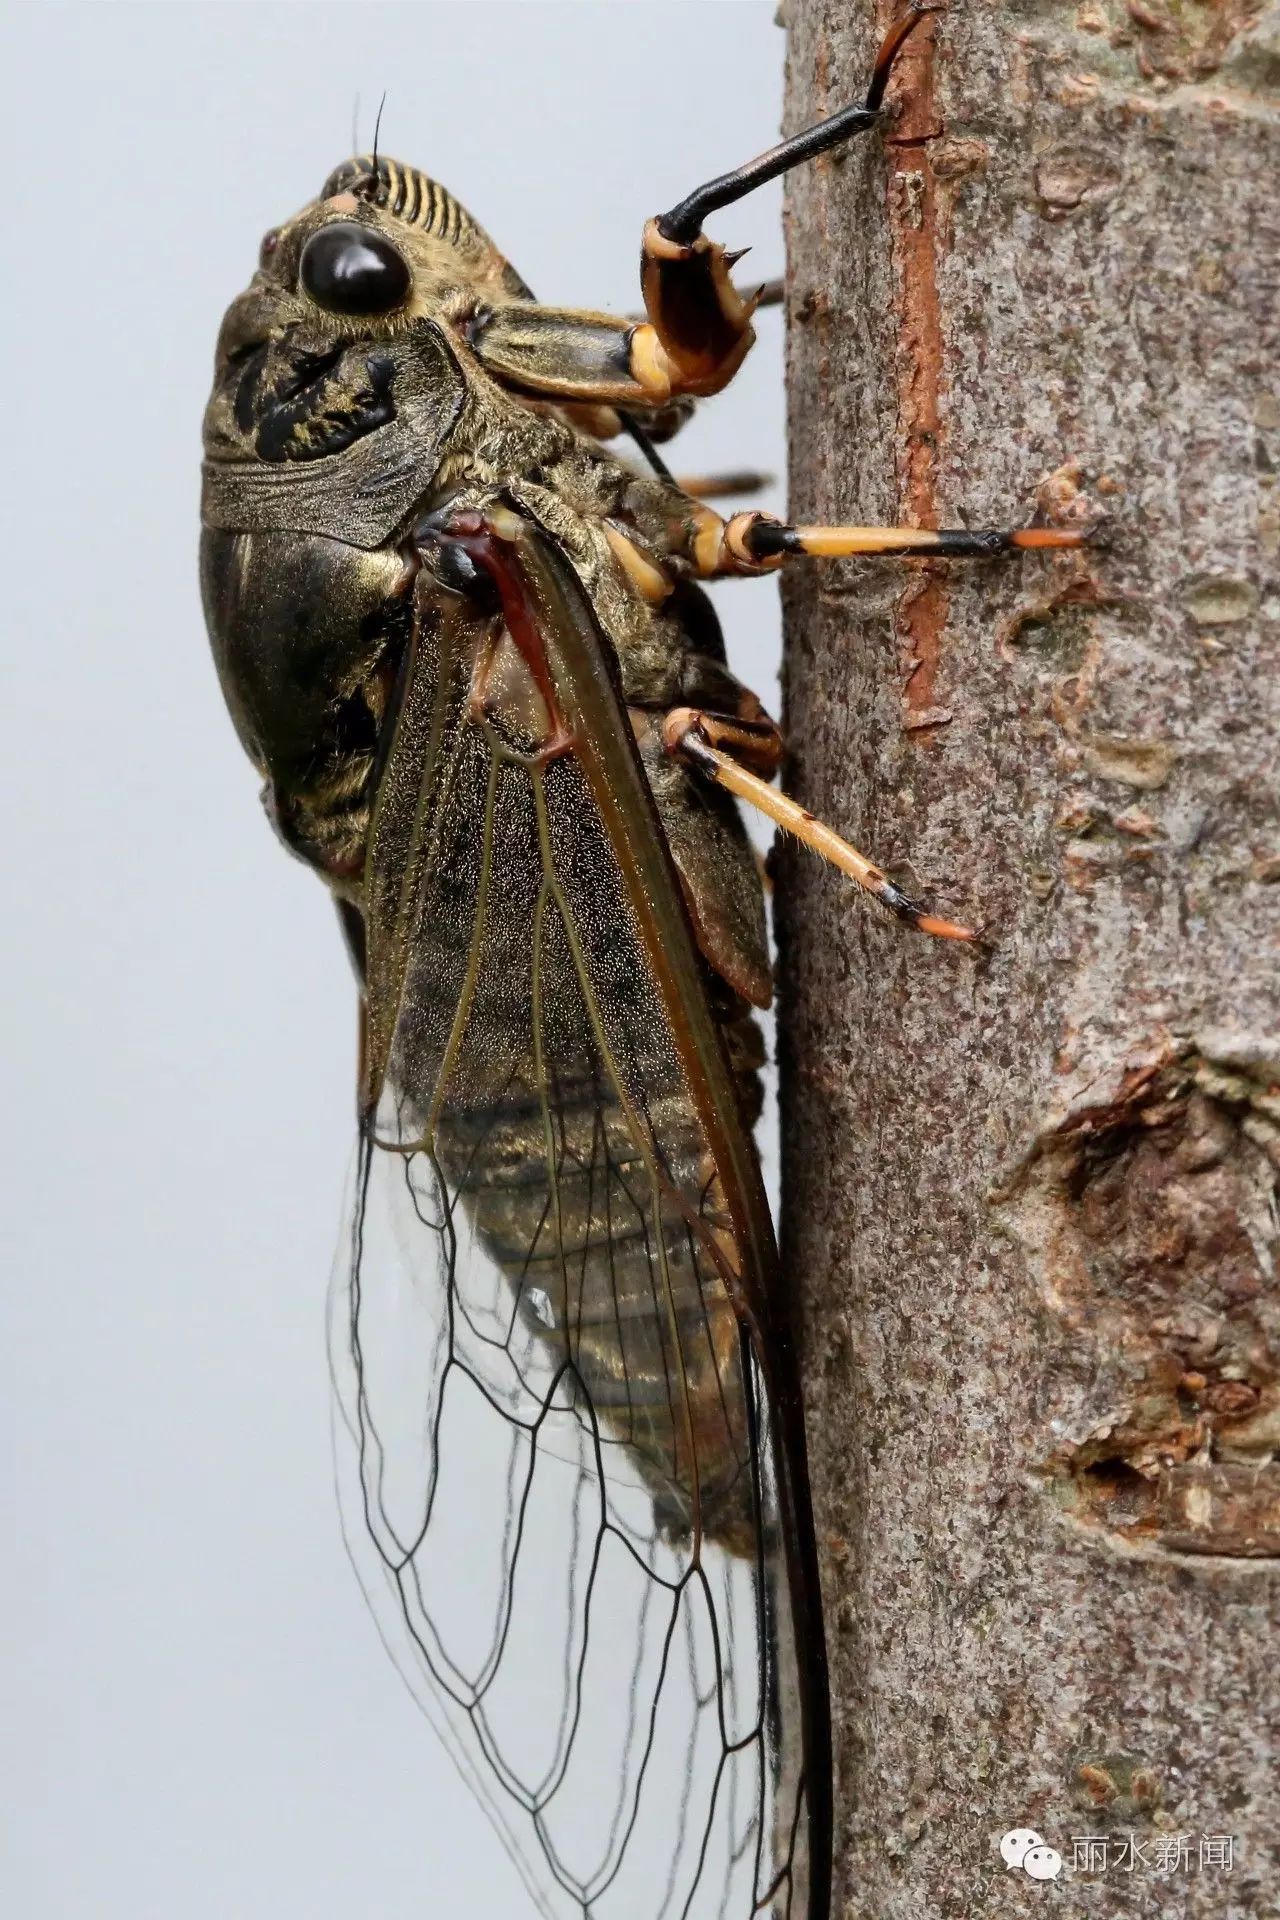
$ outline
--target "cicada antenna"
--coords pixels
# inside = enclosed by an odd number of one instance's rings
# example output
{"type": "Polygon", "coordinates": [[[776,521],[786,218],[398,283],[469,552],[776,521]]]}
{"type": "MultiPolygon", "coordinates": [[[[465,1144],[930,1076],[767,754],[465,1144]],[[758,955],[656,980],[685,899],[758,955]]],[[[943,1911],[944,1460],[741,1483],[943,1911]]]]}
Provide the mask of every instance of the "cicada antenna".
{"type": "MultiPolygon", "coordinates": [[[[388,94],[384,91],[379,102],[374,129],[372,151],[368,164],[351,183],[351,191],[359,197],[372,204],[377,204],[379,199],[378,148],[382,115],[388,94]]],[[[357,93],[353,118],[353,153],[359,154],[358,132],[358,116],[360,97],[357,93]]]]}
{"type": "Polygon", "coordinates": [[[387,97],[385,89],[380,100],[375,122],[372,149],[372,170],[376,181],[378,168],[378,148],[381,120],[387,97]]]}

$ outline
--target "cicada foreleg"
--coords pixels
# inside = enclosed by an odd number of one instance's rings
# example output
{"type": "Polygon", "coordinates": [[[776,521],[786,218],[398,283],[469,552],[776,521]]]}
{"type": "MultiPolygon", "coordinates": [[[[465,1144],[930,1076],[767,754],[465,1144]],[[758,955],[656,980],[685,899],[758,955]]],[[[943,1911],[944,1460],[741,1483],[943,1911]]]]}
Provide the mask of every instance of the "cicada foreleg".
{"type": "Polygon", "coordinates": [[[646,313],[642,321],[579,310],[520,302],[477,310],[468,326],[469,345],[494,376],[522,391],[572,404],[621,408],[667,421],[681,401],[718,393],[729,383],[753,343],[752,316],[760,305],[777,303],[782,285],[774,281],[745,296],[734,284],[730,273],[736,257],[701,232],[704,217],[739,200],[760,185],[880,124],[884,90],[895,59],[909,34],[930,9],[917,4],[908,9],[882,42],[865,100],[838,113],[699,188],[645,226],[640,278],[646,313]]]}
{"type": "Polygon", "coordinates": [[[662,733],[664,746],[720,786],[753,807],[849,877],[898,918],[925,934],[958,941],[974,941],[978,937],[973,930],[934,914],[922,903],[903,892],[878,866],[800,804],[767,784],[782,760],[783,742],[777,726],[766,717],[748,720],[685,707],[671,710],[664,719],[662,733]]]}
{"type": "Polygon", "coordinates": [[[752,317],[770,286],[746,298],[734,285],[730,272],[736,258],[702,231],[706,218],[745,197],[759,186],[879,125],[885,88],[899,50],[930,8],[914,3],[891,28],[879,48],[866,98],[706,183],[645,225],[642,247],[641,284],[649,327],[637,329],[633,351],[673,381],[674,389],[701,396],[719,392],[733,376],[753,342],[752,317]]]}

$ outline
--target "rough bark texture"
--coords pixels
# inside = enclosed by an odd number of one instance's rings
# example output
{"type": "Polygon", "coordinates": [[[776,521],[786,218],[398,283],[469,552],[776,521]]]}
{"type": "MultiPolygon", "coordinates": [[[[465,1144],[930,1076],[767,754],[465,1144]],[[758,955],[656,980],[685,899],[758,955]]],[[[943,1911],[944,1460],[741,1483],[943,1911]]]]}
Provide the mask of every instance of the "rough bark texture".
{"type": "MultiPolygon", "coordinates": [[[[902,878],[994,936],[989,957],[929,942],[880,919],[807,855],[786,854],[780,874],[786,1259],[802,1298],[815,1492],[828,1612],[837,1732],[837,1914],[875,1920],[1016,1914],[1045,1899],[1072,1915],[1259,1916],[1280,1910],[1277,1583],[1280,1560],[1280,1307],[1275,1270],[1277,1140],[1277,542],[1280,25],[1246,0],[952,1],[904,61],[894,129],[795,175],[789,197],[792,504],[799,519],[981,526],[1108,516],[1109,549],[969,568],[797,562],[788,576],[786,699],[795,791],[902,878]],[[1032,1826],[1065,1857],[1056,1888],[1004,1868],[999,1835],[1032,1826]],[[1229,1874],[1201,1841],[1234,1838],[1229,1874]]],[[[791,129],[858,95],[886,12],[847,0],[787,0],[791,129]]]]}

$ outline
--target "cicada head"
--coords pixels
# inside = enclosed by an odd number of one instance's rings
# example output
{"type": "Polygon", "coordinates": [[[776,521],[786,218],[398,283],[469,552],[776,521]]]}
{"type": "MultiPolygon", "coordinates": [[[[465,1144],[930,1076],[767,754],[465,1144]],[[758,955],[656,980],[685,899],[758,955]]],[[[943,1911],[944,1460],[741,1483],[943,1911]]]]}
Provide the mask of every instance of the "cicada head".
{"type": "Polygon", "coordinates": [[[533,298],[524,283],[479,226],[451,195],[419,171],[385,157],[357,156],[333,169],[316,199],[264,236],[251,285],[229,306],[219,335],[214,393],[205,422],[205,453],[213,459],[300,463],[339,453],[392,418],[402,405],[403,360],[444,324],[465,327],[471,314],[491,303],[533,298]]]}
{"type": "Polygon", "coordinates": [[[262,238],[257,272],[248,290],[228,313],[223,344],[236,348],[247,321],[258,332],[266,320],[336,345],[359,340],[381,341],[411,331],[416,321],[463,317],[469,304],[532,298],[528,288],[472,216],[442,187],[419,171],[387,157],[356,156],[331,171],[317,198],[262,238]]]}

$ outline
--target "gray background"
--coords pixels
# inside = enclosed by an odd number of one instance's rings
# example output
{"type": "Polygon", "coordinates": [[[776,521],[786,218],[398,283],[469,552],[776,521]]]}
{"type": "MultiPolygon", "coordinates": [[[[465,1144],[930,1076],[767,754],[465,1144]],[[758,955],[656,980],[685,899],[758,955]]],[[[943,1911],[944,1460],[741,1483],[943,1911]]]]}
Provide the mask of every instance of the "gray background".
{"type": "MultiPolygon", "coordinates": [[[[783,50],[771,2],[429,5],[26,6],[9,15],[7,383],[9,632],[4,654],[6,876],[12,941],[2,993],[8,1060],[4,1278],[12,1516],[5,1607],[11,1663],[5,1906],[19,1920],[395,1920],[434,1913],[521,1917],[527,1896],[385,1657],[343,1555],[331,1485],[323,1304],[353,1132],[354,992],[323,888],[275,845],[226,717],[206,650],[196,585],[199,426],[219,314],[253,269],[260,232],[309,198],[350,145],[353,96],[362,95],[362,143],[384,86],[383,147],[449,183],[547,299],[631,310],[642,220],[776,136],[783,50]]],[[[781,327],[774,313],[737,384],[680,441],[677,471],[755,462],[782,471],[781,327]]],[[[741,583],[720,598],[735,666],[772,703],[777,601],[772,585],[741,583]]],[[[782,267],[778,190],[766,190],[716,223],[764,278],[782,267]]]]}

